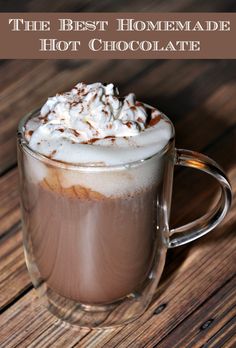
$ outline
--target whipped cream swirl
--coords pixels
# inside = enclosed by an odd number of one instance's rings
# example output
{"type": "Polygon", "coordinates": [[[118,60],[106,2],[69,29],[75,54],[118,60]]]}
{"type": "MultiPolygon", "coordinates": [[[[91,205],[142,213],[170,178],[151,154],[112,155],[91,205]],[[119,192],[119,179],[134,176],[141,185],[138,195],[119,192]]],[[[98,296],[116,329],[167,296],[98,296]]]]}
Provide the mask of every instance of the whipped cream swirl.
{"type": "MultiPolygon", "coordinates": [[[[103,85],[102,83],[95,83],[87,85],[83,83],[78,83],[71,91],[48,98],[48,99],[41,109],[40,114],[35,117],[29,119],[25,126],[25,137],[31,148],[51,158],[62,161],[75,163],[100,162],[108,164],[117,164],[117,159],[110,160],[114,156],[118,149],[129,150],[131,156],[128,160],[138,160],[137,156],[133,159],[132,148],[145,147],[160,142],[161,148],[165,145],[169,139],[171,133],[170,126],[157,109],[146,107],[143,103],[136,101],[135,95],[132,92],[123,98],[119,97],[118,89],[112,84],[103,85]],[[155,134],[152,134],[151,130],[155,130],[155,134]],[[158,135],[156,132],[158,127],[158,135]]],[[[122,151],[118,154],[122,156],[122,151]]],[[[118,163],[122,163],[121,158],[118,163]]]]}

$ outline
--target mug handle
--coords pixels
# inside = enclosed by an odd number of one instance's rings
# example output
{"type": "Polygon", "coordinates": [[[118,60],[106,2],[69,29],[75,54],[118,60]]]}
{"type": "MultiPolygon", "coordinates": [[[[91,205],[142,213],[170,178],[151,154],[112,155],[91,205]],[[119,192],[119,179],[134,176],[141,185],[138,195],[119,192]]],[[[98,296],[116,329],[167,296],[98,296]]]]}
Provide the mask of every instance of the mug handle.
{"type": "Polygon", "coordinates": [[[217,226],[223,219],[227,213],[231,205],[232,199],[232,190],[228,179],[223,171],[216,162],[203,154],[188,150],[182,149],[176,149],[175,164],[178,165],[198,169],[209,174],[217,180],[220,184],[221,192],[218,202],[212,210],[201,217],[189,223],[177,228],[170,230],[168,247],[173,248],[190,242],[206,234],[217,226]],[[180,232],[181,236],[177,236],[180,232]]]}

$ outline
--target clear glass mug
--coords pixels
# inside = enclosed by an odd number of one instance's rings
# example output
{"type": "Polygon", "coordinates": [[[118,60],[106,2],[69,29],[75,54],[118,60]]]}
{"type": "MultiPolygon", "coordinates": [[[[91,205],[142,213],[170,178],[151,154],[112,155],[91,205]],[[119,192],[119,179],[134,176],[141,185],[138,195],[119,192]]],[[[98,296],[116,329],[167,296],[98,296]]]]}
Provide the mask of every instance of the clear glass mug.
{"type": "Polygon", "coordinates": [[[24,137],[24,125],[27,119],[34,116],[38,111],[34,111],[20,122],[18,130],[18,159],[20,178],[20,191],[23,228],[23,239],[26,262],[33,284],[43,304],[57,317],[73,325],[84,327],[108,327],[127,323],[139,317],[149,305],[157,288],[164,267],[167,249],[182,245],[203,236],[221,222],[229,209],[232,197],[230,183],[221,168],[211,159],[199,153],[174,148],[174,128],[167,117],[163,115],[172,126],[172,136],[167,145],[159,152],[150,157],[135,162],[114,166],[77,165],[64,163],[50,159],[30,149],[24,137]],[[211,175],[219,182],[221,190],[220,198],[214,208],[202,217],[184,226],[170,230],[169,223],[172,189],[173,170],[175,165],[179,165],[198,169],[211,175]]]}

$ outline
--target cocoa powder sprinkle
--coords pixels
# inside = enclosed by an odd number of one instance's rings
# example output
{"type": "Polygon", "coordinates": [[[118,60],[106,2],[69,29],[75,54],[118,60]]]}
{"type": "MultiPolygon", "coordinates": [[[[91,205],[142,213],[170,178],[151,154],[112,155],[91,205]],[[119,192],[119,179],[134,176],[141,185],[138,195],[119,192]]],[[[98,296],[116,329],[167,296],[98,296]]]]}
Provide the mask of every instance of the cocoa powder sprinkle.
{"type": "Polygon", "coordinates": [[[149,123],[150,128],[151,127],[155,125],[162,119],[161,115],[160,115],[156,116],[156,117],[151,119],[149,123]]]}
{"type": "Polygon", "coordinates": [[[133,122],[129,121],[125,123],[128,128],[131,128],[132,127],[132,123],[133,122]]]}

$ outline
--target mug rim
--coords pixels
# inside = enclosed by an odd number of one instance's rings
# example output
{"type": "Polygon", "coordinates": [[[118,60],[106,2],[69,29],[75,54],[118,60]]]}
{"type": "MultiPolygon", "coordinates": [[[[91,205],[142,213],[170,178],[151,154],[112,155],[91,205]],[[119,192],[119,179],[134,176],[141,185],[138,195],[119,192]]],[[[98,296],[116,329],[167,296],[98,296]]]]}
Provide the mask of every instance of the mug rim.
{"type": "MultiPolygon", "coordinates": [[[[165,114],[158,110],[161,114],[164,119],[171,125],[171,136],[169,140],[165,146],[160,150],[152,155],[135,161],[129,161],[122,164],[108,165],[99,164],[90,163],[92,164],[74,163],[68,162],[52,159],[42,154],[37,151],[32,149],[25,138],[23,128],[27,120],[40,110],[40,108],[36,108],[30,112],[25,115],[19,122],[17,132],[17,140],[20,147],[28,154],[38,160],[53,167],[58,167],[71,170],[94,171],[119,170],[136,167],[150,160],[154,157],[160,157],[164,155],[169,149],[172,145],[174,141],[175,137],[175,129],[171,121],[165,114]]],[[[151,108],[155,108],[145,103],[143,103],[146,107],[151,108]]]]}

